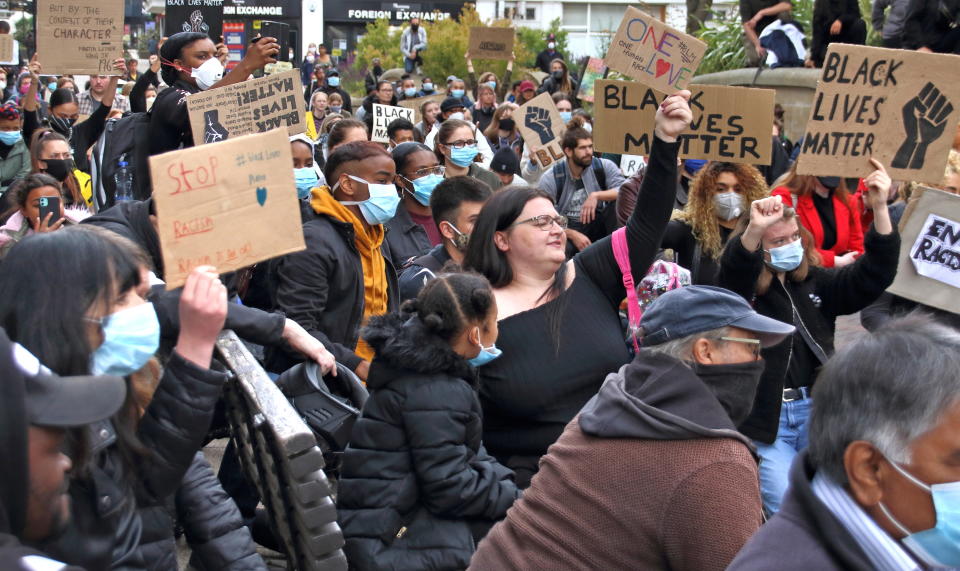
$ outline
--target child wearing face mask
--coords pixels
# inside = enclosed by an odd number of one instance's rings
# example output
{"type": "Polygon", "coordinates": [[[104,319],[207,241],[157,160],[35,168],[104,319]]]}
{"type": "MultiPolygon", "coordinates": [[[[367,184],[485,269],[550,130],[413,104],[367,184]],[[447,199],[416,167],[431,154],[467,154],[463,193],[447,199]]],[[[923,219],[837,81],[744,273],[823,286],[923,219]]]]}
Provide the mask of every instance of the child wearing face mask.
{"type": "Polygon", "coordinates": [[[513,472],[487,454],[481,442],[482,415],[477,393],[477,369],[501,354],[494,344],[497,338],[497,305],[487,279],[475,273],[447,273],[429,282],[415,299],[405,303],[401,312],[373,318],[362,334],[376,351],[367,383],[372,393],[356,423],[350,445],[345,450],[338,498],[339,520],[346,542],[344,550],[353,567],[360,570],[390,568],[423,569],[461,569],[467,567],[475,547],[492,524],[503,517],[520,493],[513,480],[513,472]]]}

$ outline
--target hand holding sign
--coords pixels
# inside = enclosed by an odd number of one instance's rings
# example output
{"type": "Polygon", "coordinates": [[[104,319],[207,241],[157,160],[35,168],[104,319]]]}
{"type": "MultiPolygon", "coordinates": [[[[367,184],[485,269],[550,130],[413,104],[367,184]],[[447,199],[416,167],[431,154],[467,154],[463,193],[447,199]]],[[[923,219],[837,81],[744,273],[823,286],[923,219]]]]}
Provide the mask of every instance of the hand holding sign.
{"type": "Polygon", "coordinates": [[[525,120],[525,126],[531,129],[539,136],[541,144],[545,145],[551,141],[554,137],[551,120],[548,110],[540,107],[531,107],[526,110],[525,120]]]}
{"type": "Polygon", "coordinates": [[[953,110],[953,106],[933,83],[927,82],[919,94],[907,102],[902,111],[906,137],[904,142],[893,159],[892,164],[895,168],[923,169],[924,160],[929,143],[941,137],[946,127],[948,117],[953,110]]]}
{"type": "Polygon", "coordinates": [[[211,266],[198,266],[192,270],[186,278],[179,304],[180,328],[176,350],[182,357],[202,367],[208,367],[217,338],[224,325],[227,312],[227,290],[219,279],[216,269],[211,266]]]}

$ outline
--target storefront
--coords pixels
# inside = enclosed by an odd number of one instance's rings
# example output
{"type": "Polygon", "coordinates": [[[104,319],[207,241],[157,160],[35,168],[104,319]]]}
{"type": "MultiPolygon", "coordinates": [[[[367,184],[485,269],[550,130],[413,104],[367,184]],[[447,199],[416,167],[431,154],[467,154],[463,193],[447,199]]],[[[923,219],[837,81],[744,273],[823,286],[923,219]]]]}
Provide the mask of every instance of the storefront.
{"type": "Polygon", "coordinates": [[[260,33],[262,21],[274,21],[289,24],[290,33],[288,44],[293,50],[293,61],[295,68],[303,56],[301,46],[301,0],[225,0],[223,5],[224,33],[225,42],[230,52],[230,61],[227,68],[230,68],[244,56],[251,39],[260,33]]]}
{"type": "Polygon", "coordinates": [[[323,5],[324,19],[324,43],[333,55],[342,57],[354,50],[359,39],[363,37],[367,24],[383,17],[388,18],[392,25],[401,26],[408,22],[411,17],[418,17],[424,21],[430,21],[458,17],[464,2],[441,2],[405,3],[376,0],[325,0],[323,5]]]}

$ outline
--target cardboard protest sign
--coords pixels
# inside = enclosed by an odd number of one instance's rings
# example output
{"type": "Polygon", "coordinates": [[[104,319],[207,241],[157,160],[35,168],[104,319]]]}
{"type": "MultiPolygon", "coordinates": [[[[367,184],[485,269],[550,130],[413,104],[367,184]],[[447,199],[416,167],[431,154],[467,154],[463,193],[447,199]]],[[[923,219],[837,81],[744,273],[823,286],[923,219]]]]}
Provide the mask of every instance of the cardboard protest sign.
{"type": "Polygon", "coordinates": [[[406,119],[412,123],[414,118],[414,113],[412,109],[402,107],[385,105],[373,103],[373,128],[370,140],[374,142],[388,143],[389,139],[387,129],[391,122],[397,119],[406,119]]]}
{"type": "Polygon", "coordinates": [[[430,95],[410,99],[406,99],[399,101],[399,106],[414,110],[414,123],[421,121],[422,119],[420,111],[422,104],[428,101],[434,101],[439,105],[448,96],[442,92],[430,95]]]}
{"type": "Polygon", "coordinates": [[[693,77],[702,60],[707,46],[704,42],[675,29],[634,7],[628,6],[616,34],[612,39],[604,61],[608,67],[662,92],[671,93],[685,88],[693,77]]]}
{"type": "Polygon", "coordinates": [[[580,82],[580,86],[576,97],[582,101],[594,102],[594,89],[596,80],[603,78],[607,68],[603,63],[603,59],[590,57],[583,72],[583,76],[580,82]]]}
{"type": "Polygon", "coordinates": [[[303,90],[298,69],[276,75],[267,76],[193,94],[187,97],[187,107],[195,144],[219,142],[247,134],[269,131],[278,127],[286,127],[289,136],[305,132],[306,128],[303,100],[303,90]]]}
{"type": "Polygon", "coordinates": [[[494,27],[471,27],[470,31],[468,51],[472,59],[509,60],[512,54],[515,36],[514,28],[494,27]]]}
{"type": "Polygon", "coordinates": [[[550,94],[542,93],[520,107],[513,115],[527,149],[533,149],[541,166],[546,167],[557,161],[565,158],[561,146],[561,138],[565,130],[565,125],[550,94]]]}
{"type": "Polygon", "coordinates": [[[150,157],[150,168],[167,289],[181,287],[192,268],[202,265],[214,265],[219,272],[228,272],[265,260],[305,248],[288,136],[284,129],[275,129],[265,133],[240,137],[221,143],[190,148],[150,157]]]}
{"type": "Polygon", "coordinates": [[[166,0],[165,17],[165,30],[164,35],[169,36],[182,32],[196,32],[206,34],[216,42],[223,35],[223,0],[166,0]]]}
{"type": "MultiPolygon", "coordinates": [[[[773,90],[707,85],[691,85],[690,105],[693,115],[690,128],[680,136],[682,157],[743,163],[758,165],[769,165],[772,157],[771,126],[775,95],[773,90]]],[[[609,80],[597,80],[594,113],[594,146],[598,151],[622,154],[648,155],[652,144],[656,112],[664,95],[636,82],[609,80]]]]}
{"type": "Polygon", "coordinates": [[[890,287],[889,292],[933,307],[960,314],[960,196],[933,189],[923,189],[919,198],[914,198],[901,225],[902,246],[896,279],[890,287]]]}
{"type": "Polygon", "coordinates": [[[798,174],[863,177],[874,170],[869,161],[871,156],[882,162],[892,179],[937,183],[941,180],[960,114],[960,76],[949,71],[960,69],[960,56],[837,44],[829,44],[798,160],[798,174]]]}
{"type": "Polygon", "coordinates": [[[43,55],[44,74],[114,74],[113,59],[123,57],[124,0],[37,0],[37,52],[43,55]]]}
{"type": "Polygon", "coordinates": [[[15,56],[14,51],[15,41],[13,35],[9,34],[0,34],[0,62],[9,62],[14,60],[15,56]]]}

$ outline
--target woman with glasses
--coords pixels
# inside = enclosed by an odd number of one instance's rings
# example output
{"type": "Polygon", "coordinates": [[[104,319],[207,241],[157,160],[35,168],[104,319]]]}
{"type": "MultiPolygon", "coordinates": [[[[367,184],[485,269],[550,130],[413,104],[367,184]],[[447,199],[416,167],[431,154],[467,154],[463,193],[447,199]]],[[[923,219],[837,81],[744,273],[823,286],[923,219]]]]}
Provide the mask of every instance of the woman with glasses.
{"type": "MultiPolygon", "coordinates": [[[[559,215],[549,194],[537,189],[513,187],[497,194],[486,203],[472,232],[464,264],[489,278],[497,301],[502,358],[480,368],[481,401],[484,411],[484,442],[492,454],[517,473],[518,484],[526,488],[537,469],[538,460],[585,403],[596,393],[607,374],[619,370],[630,358],[623,336],[618,310],[625,293],[622,278],[608,237],[586,248],[568,262],[565,257],[567,219],[559,215]]],[[[657,113],[654,141],[637,208],[625,227],[633,276],[643,276],[654,259],[672,210],[679,144],[676,139],[686,129],[692,117],[688,104],[688,90],[665,99],[657,113]]]]}
{"type": "Polygon", "coordinates": [[[86,209],[92,199],[91,179],[89,175],[76,169],[71,145],[67,138],[57,132],[44,128],[34,132],[30,147],[31,157],[31,173],[45,173],[54,178],[62,186],[64,203],[68,206],[74,206],[86,209]]]}
{"type": "Polygon", "coordinates": [[[444,167],[440,165],[435,153],[424,144],[415,142],[405,142],[394,148],[392,155],[396,168],[396,185],[400,193],[401,202],[394,217],[386,225],[388,229],[386,238],[393,260],[399,272],[403,270],[411,260],[425,254],[433,247],[441,243],[442,237],[432,217],[430,199],[436,186],[444,180],[444,167]]]}
{"type": "Polygon", "coordinates": [[[477,179],[489,185],[494,192],[502,186],[500,179],[492,172],[484,168],[475,161],[479,153],[477,137],[478,133],[476,127],[467,121],[459,119],[447,119],[441,125],[436,136],[436,155],[438,160],[445,168],[445,178],[451,178],[457,176],[469,176],[477,179]]]}

